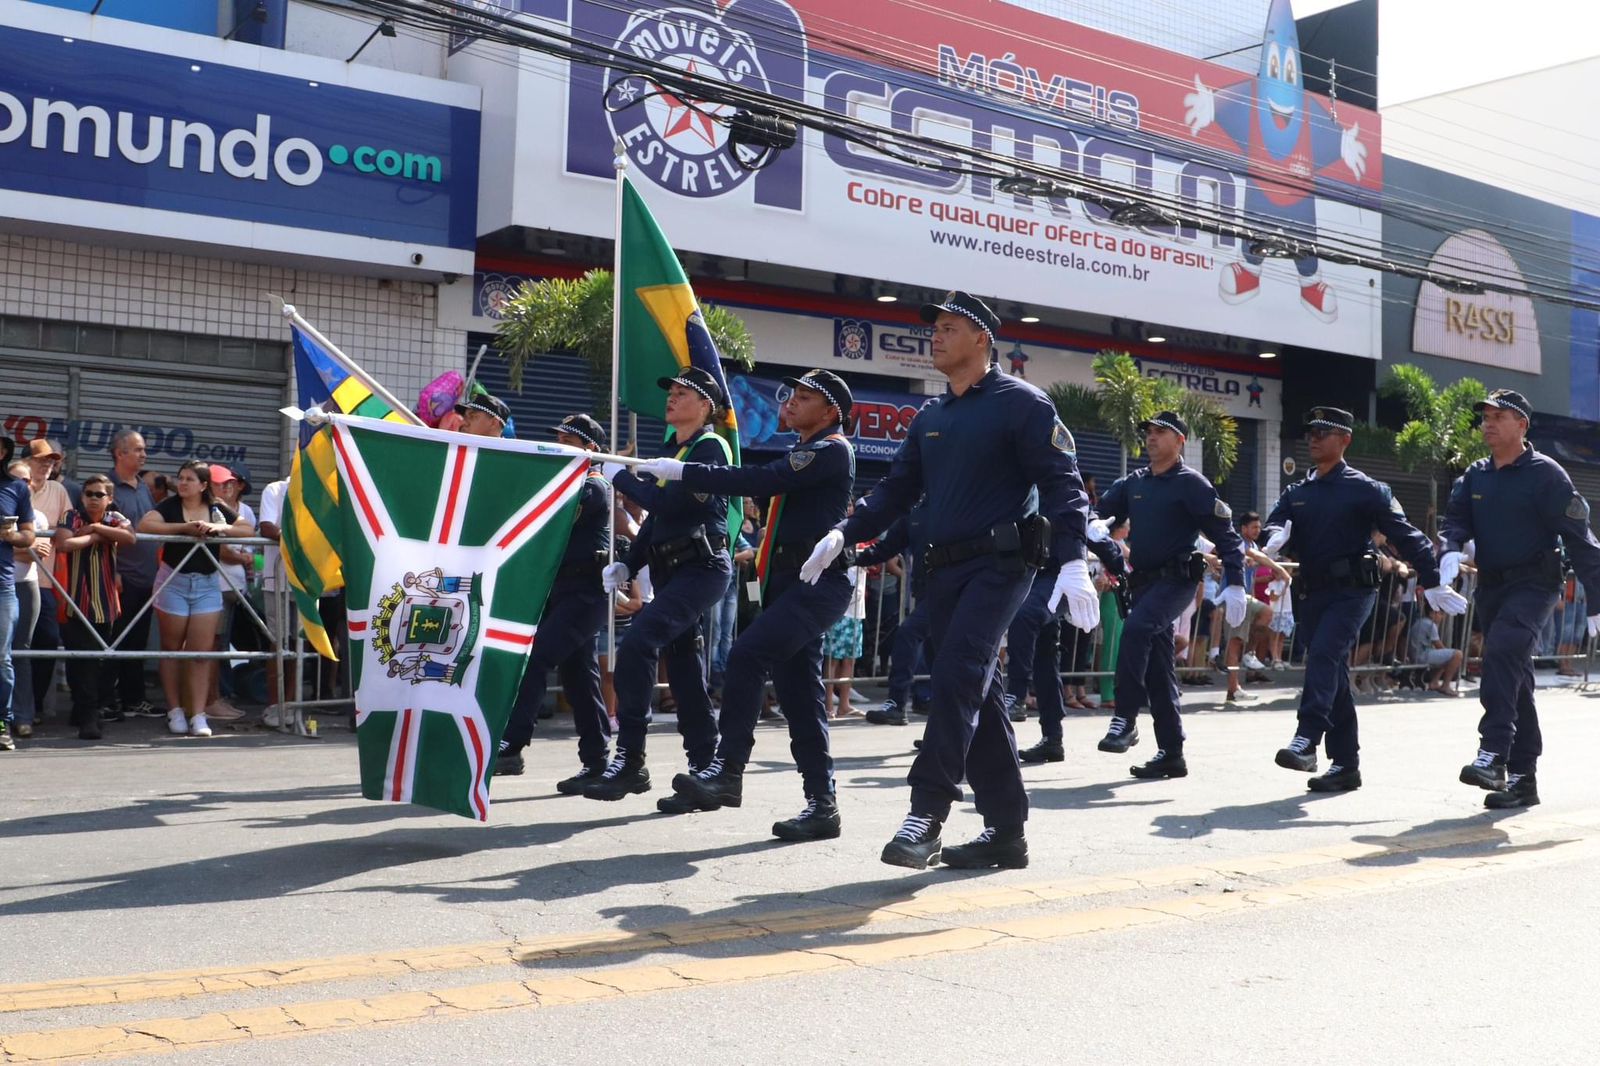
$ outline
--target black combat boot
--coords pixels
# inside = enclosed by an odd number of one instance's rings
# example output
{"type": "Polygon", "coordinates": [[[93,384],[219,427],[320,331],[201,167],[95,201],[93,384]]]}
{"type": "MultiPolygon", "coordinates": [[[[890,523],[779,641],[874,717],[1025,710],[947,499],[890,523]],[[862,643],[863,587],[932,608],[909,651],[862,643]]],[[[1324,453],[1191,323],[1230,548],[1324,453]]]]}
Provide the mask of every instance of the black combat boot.
{"type": "MultiPolygon", "coordinates": [[[[742,768],[725,764],[718,756],[700,770],[675,776],[672,783],[676,798],[691,804],[691,810],[714,810],[724,807],[739,808],[742,803],[742,768]]],[[[658,802],[659,808],[666,800],[658,802]]]]}
{"type": "Polygon", "coordinates": [[[1504,757],[1496,753],[1480,749],[1475,760],[1461,769],[1459,780],[1463,783],[1492,791],[1504,790],[1507,785],[1507,771],[1504,757]]]}
{"type": "Polygon", "coordinates": [[[1504,788],[1489,792],[1485,797],[1485,807],[1492,809],[1510,809],[1538,805],[1540,801],[1535,774],[1530,772],[1525,774],[1510,773],[1504,788]]]}
{"type": "Polygon", "coordinates": [[[940,858],[947,867],[962,869],[986,869],[991,868],[1014,869],[1027,868],[1029,861],[1027,844],[1021,826],[1006,827],[987,827],[971,841],[944,849],[940,858]]]}
{"type": "Polygon", "coordinates": [[[1062,738],[1058,737],[1044,737],[1035,746],[1019,751],[1019,761],[1023,764],[1038,764],[1050,762],[1064,762],[1064,750],[1062,738]]]}
{"type": "Polygon", "coordinates": [[[1013,723],[1025,722],[1028,717],[1026,699],[1007,692],[1003,697],[1006,711],[1009,718],[1013,723]]]}
{"type": "Polygon", "coordinates": [[[1296,734],[1287,746],[1276,753],[1275,762],[1280,767],[1307,773],[1315,773],[1318,768],[1316,745],[1310,738],[1296,734]]]}
{"type": "Polygon", "coordinates": [[[831,794],[809,798],[805,807],[796,817],[774,823],[772,827],[772,835],[781,840],[799,842],[838,838],[841,833],[841,820],[835,797],[831,794]]]}
{"type": "Polygon", "coordinates": [[[1352,791],[1360,788],[1363,782],[1358,768],[1341,766],[1337,763],[1332,763],[1324,774],[1310,778],[1307,783],[1308,790],[1316,792],[1335,792],[1352,791]]]}
{"type": "Polygon", "coordinates": [[[525,771],[525,762],[520,748],[514,749],[502,740],[491,773],[491,777],[499,777],[522,776],[525,771]]]}
{"type": "Polygon", "coordinates": [[[1186,761],[1181,753],[1172,754],[1159,749],[1152,759],[1143,764],[1130,767],[1130,772],[1133,777],[1145,780],[1186,777],[1188,772],[1186,761]]]}
{"type": "Polygon", "coordinates": [[[575,775],[557,782],[556,789],[561,795],[582,795],[589,784],[599,779],[607,767],[609,760],[604,760],[594,764],[586,765],[575,775]]]}
{"type": "Polygon", "coordinates": [[[903,726],[908,724],[906,712],[896,700],[886,699],[881,707],[871,709],[866,712],[865,719],[869,724],[881,724],[903,726]]]}
{"type": "Polygon", "coordinates": [[[610,762],[598,777],[586,785],[582,794],[586,798],[605,801],[617,801],[630,794],[648,792],[651,787],[650,777],[643,756],[630,753],[618,746],[610,762]]]}
{"type": "Polygon", "coordinates": [[[938,863],[941,850],[940,821],[930,816],[913,814],[908,815],[894,837],[885,846],[881,854],[881,861],[887,864],[919,870],[938,863]]]}
{"type": "Polygon", "coordinates": [[[1124,717],[1118,716],[1112,718],[1108,731],[1098,744],[1098,750],[1110,753],[1124,753],[1139,743],[1139,734],[1135,723],[1124,717]]]}

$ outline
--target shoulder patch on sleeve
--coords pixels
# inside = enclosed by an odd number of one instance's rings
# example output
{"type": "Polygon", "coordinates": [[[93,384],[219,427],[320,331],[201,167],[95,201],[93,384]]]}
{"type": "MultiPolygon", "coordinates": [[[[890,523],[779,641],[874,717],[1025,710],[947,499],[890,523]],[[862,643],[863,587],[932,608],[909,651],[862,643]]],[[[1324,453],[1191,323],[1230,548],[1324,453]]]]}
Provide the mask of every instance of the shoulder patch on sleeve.
{"type": "Polygon", "coordinates": [[[1580,494],[1574,492],[1565,510],[1565,517],[1573,520],[1587,522],[1590,512],[1590,508],[1586,499],[1580,494]]]}
{"type": "Polygon", "coordinates": [[[1051,443],[1056,449],[1069,454],[1076,455],[1076,449],[1075,440],[1070,432],[1058,418],[1053,423],[1051,438],[1051,443]]]}
{"type": "Polygon", "coordinates": [[[793,471],[798,472],[809,466],[816,457],[816,451],[808,449],[791,451],[788,456],[789,465],[793,471]]]}
{"type": "Polygon", "coordinates": [[[1219,497],[1215,500],[1213,510],[1214,516],[1220,519],[1232,519],[1232,511],[1228,504],[1219,497]]]}
{"type": "Polygon", "coordinates": [[[706,503],[710,497],[710,493],[694,493],[693,495],[696,500],[701,503],[706,503]]]}

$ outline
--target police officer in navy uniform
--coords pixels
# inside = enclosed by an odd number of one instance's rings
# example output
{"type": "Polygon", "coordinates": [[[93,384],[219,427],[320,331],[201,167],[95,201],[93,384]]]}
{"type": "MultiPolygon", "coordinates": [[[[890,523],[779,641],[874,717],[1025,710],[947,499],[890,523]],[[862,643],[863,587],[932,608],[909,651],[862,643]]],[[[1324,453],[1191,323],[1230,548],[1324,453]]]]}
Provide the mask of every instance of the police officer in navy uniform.
{"type": "Polygon", "coordinates": [[[1466,599],[1441,582],[1431,541],[1407,521],[1388,487],[1349,466],[1343,459],[1354,425],[1352,413],[1332,407],[1315,407],[1305,416],[1306,436],[1313,473],[1284,490],[1264,526],[1270,533],[1264,550],[1271,557],[1288,545],[1300,565],[1292,585],[1294,616],[1307,650],[1306,669],[1295,736],[1274,758],[1278,766],[1312,774],[1317,770],[1317,747],[1325,740],[1330,764],[1325,774],[1309,779],[1308,789],[1321,792],[1351,791],[1360,787],[1358,725],[1348,672],[1349,656],[1375,603],[1379,572],[1370,534],[1377,528],[1416,571],[1429,607],[1453,615],[1465,611],[1466,599]]]}
{"type": "Polygon", "coordinates": [[[1445,551],[1440,560],[1441,581],[1454,582],[1466,543],[1474,540],[1478,582],[1475,599],[1484,639],[1480,699],[1484,712],[1479,724],[1480,748],[1476,760],[1461,770],[1461,781],[1489,790],[1484,803],[1489,808],[1512,808],[1539,804],[1535,774],[1543,743],[1534,698],[1533,658],[1538,637],[1558,602],[1563,576],[1558,540],[1583,586],[1592,612],[1587,621],[1590,638],[1600,632],[1600,547],[1589,527],[1590,508],[1560,465],[1525,440],[1532,413],[1527,399],[1518,392],[1501,389],[1473,407],[1481,417],[1481,433],[1492,455],[1472,463],[1452,488],[1443,525],[1445,551]]]}
{"type": "Polygon", "coordinates": [[[1203,534],[1213,543],[1224,568],[1223,607],[1229,625],[1242,623],[1247,610],[1247,592],[1243,586],[1243,545],[1231,522],[1231,511],[1204,474],[1184,462],[1183,451],[1190,429],[1176,412],[1164,411],[1140,424],[1150,465],[1117,481],[1099,498],[1099,520],[1091,524],[1090,537],[1108,542],[1110,527],[1131,518],[1129,534],[1132,606],[1125,623],[1116,664],[1115,687],[1116,712],[1098,750],[1121,754],[1140,741],[1136,716],[1148,702],[1155,729],[1158,749],[1151,761],[1130,768],[1134,777],[1150,779],[1187,776],[1175,650],[1174,622],[1192,603],[1204,570],[1204,559],[1195,549],[1197,535],[1203,534]]]}
{"type": "Polygon", "coordinates": [[[642,465],[640,473],[683,483],[689,489],[771,499],[761,554],[766,578],[762,610],[732,644],[724,676],[720,721],[721,738],[715,758],[698,772],[676,776],[673,789],[694,810],[741,806],[743,773],[754,746],[756,726],[769,676],[788,723],[791,750],[802,778],[806,805],[797,817],[775,823],[771,832],[783,840],[800,841],[834,838],[840,834],[823,683],[823,635],[848,609],[852,588],[845,571],[851,553],[843,553],[813,585],[799,580],[799,569],[817,540],[846,517],[854,478],[854,453],[843,429],[854,402],[846,382],[830,371],[815,368],[798,378],[783,379],[792,391],[782,408],[783,422],[801,438],[787,456],[763,466],[708,466],[662,458],[642,465]]]}
{"type": "MultiPolygon", "coordinates": [[[[493,771],[496,776],[515,776],[524,773],[523,750],[531,740],[538,714],[546,695],[550,670],[556,670],[574,718],[582,767],[576,775],[557,782],[559,793],[576,796],[603,771],[609,760],[610,721],[602,695],[596,638],[606,622],[608,606],[601,573],[608,560],[612,494],[597,461],[591,464],[580,492],[576,519],[539,624],[539,629],[493,771]]],[[[607,433],[591,415],[574,413],[551,429],[560,444],[593,452],[606,452],[607,433]]]]}
{"type": "MultiPolygon", "coordinates": [[[[676,718],[691,771],[705,768],[714,757],[718,736],[707,689],[700,618],[724,596],[733,569],[728,552],[728,497],[711,491],[698,491],[680,482],[662,482],[623,470],[612,479],[615,489],[642,505],[649,513],[625,560],[607,565],[602,576],[608,594],[648,565],[655,597],[637,613],[619,644],[613,669],[618,721],[617,745],[609,764],[582,792],[588,799],[613,800],[651,789],[643,754],[658,658],[665,657],[670,689],[676,701],[676,718]]],[[[665,419],[673,429],[677,460],[711,466],[730,465],[730,449],[711,427],[729,399],[713,375],[696,366],[657,382],[668,394],[665,419]]],[[[663,811],[686,811],[669,797],[657,805],[663,811]]]]}
{"type": "Polygon", "coordinates": [[[933,363],[949,380],[949,390],[917,414],[888,474],[846,521],[819,541],[801,576],[815,582],[845,547],[878,535],[926,495],[921,531],[929,602],[932,705],[924,739],[908,778],[912,791],[910,814],[881,854],[885,863],[919,869],[940,858],[942,824],[962,794],[962,778],[970,779],[985,829],[973,842],[942,851],[946,865],[969,868],[1026,866],[1028,858],[1023,829],[1028,806],[995,662],[1001,638],[1027,593],[1036,568],[1052,551],[1062,563],[1054,598],[1067,597],[1073,623],[1088,631],[1098,624],[1098,602],[1083,556],[1088,503],[1076,465],[1073,440],[1042,391],[1002,372],[992,361],[999,320],[983,302],[963,292],[952,292],[940,303],[923,306],[922,318],[934,325],[933,363]]]}

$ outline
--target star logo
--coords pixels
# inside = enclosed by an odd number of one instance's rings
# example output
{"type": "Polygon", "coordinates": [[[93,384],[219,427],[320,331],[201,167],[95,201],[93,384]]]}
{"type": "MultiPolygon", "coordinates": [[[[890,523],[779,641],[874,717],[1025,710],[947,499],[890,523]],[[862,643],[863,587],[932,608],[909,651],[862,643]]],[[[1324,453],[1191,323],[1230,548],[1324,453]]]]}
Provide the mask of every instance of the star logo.
{"type": "Polygon", "coordinates": [[[618,97],[631,104],[639,94],[640,89],[630,78],[616,84],[613,90],[618,97]]]}
{"type": "MultiPolygon", "coordinates": [[[[687,133],[699,138],[710,148],[717,148],[717,139],[712,116],[704,102],[685,98],[663,91],[661,99],[669,107],[662,136],[669,141],[681,134],[687,133]]],[[[693,76],[698,75],[697,62],[691,59],[684,67],[684,73],[693,76]]]]}

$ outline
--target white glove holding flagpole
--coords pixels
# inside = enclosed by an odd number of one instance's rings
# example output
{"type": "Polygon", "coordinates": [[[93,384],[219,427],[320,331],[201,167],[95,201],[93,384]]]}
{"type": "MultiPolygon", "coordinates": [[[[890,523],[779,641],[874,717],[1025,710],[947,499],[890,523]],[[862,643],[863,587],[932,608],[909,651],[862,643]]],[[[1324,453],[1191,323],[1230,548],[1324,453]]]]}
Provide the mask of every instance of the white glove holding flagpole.
{"type": "Polygon", "coordinates": [[[844,547],[844,536],[839,530],[830,530],[815,546],[811,554],[802,565],[800,571],[801,580],[809,584],[816,584],[822,574],[840,554],[844,547]]]}
{"type": "Polygon", "coordinates": [[[1261,550],[1270,558],[1276,559],[1290,537],[1292,526],[1292,521],[1286,521],[1283,526],[1272,533],[1261,550]]]}
{"type": "Polygon", "coordinates": [[[1424,598],[1432,609],[1440,610],[1448,615],[1461,615],[1467,610],[1468,602],[1462,595],[1447,585],[1441,583],[1441,585],[1424,591],[1424,598]]]}
{"type": "Polygon", "coordinates": [[[1110,530],[1108,522],[1103,519],[1093,519],[1087,525],[1087,539],[1094,542],[1105,542],[1111,540],[1110,530]]]}
{"type": "Polygon", "coordinates": [[[1067,602],[1068,620],[1075,627],[1086,632],[1095,630],[1100,622],[1099,596],[1089,575],[1086,560],[1078,559],[1063,564],[1057,578],[1046,610],[1053,614],[1063,599],[1067,602]]]}
{"type": "Polygon", "coordinates": [[[685,463],[675,459],[663,457],[649,460],[636,467],[635,472],[641,476],[666,481],[677,481],[682,479],[685,463]]]}
{"type": "Polygon", "coordinates": [[[1448,551],[1439,557],[1440,586],[1453,586],[1458,576],[1463,558],[1462,552],[1457,551],[1448,551]]]}
{"type": "Polygon", "coordinates": [[[1247,615],[1247,596],[1244,588],[1240,585],[1230,585],[1221,592],[1221,599],[1225,613],[1224,617],[1227,626],[1235,628],[1243,624],[1247,615]]]}
{"type": "Polygon", "coordinates": [[[615,594],[619,587],[630,579],[628,564],[619,561],[608,564],[602,571],[602,578],[603,586],[608,594],[615,594]]]}

